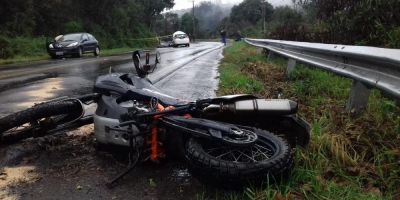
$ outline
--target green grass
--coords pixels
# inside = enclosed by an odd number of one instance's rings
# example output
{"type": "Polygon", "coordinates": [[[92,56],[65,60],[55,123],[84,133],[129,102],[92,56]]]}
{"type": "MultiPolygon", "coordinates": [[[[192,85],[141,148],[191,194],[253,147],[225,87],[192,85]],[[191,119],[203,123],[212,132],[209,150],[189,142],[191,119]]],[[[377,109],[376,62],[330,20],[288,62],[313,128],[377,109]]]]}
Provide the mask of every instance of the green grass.
{"type": "Polygon", "coordinates": [[[296,148],[296,165],[288,181],[261,188],[248,188],[242,193],[231,195],[217,194],[218,199],[361,199],[391,199],[399,197],[400,173],[399,163],[400,157],[400,110],[396,103],[382,96],[379,91],[373,90],[370,96],[368,108],[362,115],[356,118],[345,112],[346,103],[352,83],[349,79],[343,78],[330,73],[302,65],[297,65],[295,70],[288,78],[284,78],[286,63],[281,57],[268,62],[266,56],[255,48],[240,42],[226,48],[223,61],[220,68],[220,81],[219,94],[251,93],[266,97],[275,97],[277,84],[285,97],[296,100],[300,106],[299,114],[306,118],[311,124],[311,143],[306,149],[296,148]]]}
{"type": "MultiPolygon", "coordinates": [[[[44,60],[50,59],[50,57],[47,53],[43,53],[43,54],[27,56],[23,56],[19,55],[14,57],[15,58],[7,59],[0,59],[0,68],[1,66],[2,65],[12,64],[23,63],[28,63],[28,62],[44,60]]],[[[103,56],[107,56],[118,55],[123,53],[132,52],[132,51],[140,49],[141,48],[136,48],[122,47],[124,48],[106,49],[102,49],[100,55],[103,56]]],[[[91,54],[86,54],[89,55],[93,55],[91,54]]]]}
{"type": "Polygon", "coordinates": [[[260,81],[253,79],[249,76],[241,72],[241,61],[248,59],[252,61],[256,61],[263,58],[257,57],[253,57],[247,58],[247,56],[242,54],[241,52],[245,46],[242,45],[226,48],[225,52],[225,56],[221,64],[220,69],[220,83],[219,94],[246,93],[259,93],[264,89],[263,85],[260,81]]]}
{"type": "MultiPolygon", "coordinates": [[[[19,63],[25,63],[35,61],[50,59],[50,57],[47,53],[46,46],[46,37],[29,38],[25,37],[7,38],[0,35],[0,60],[0,66],[3,65],[19,63]],[[2,57],[7,57],[5,58],[1,58],[2,57]]],[[[159,41],[155,40],[128,39],[123,39],[112,41],[116,44],[112,45],[108,44],[101,45],[101,47],[109,47],[107,48],[101,48],[101,55],[104,56],[118,55],[119,54],[128,52],[139,49],[146,48],[155,48],[158,42],[159,41]]],[[[108,41],[105,39],[100,40],[100,44],[103,44],[101,40],[108,41]]]]}
{"type": "Polygon", "coordinates": [[[12,64],[21,63],[26,63],[30,62],[35,61],[45,60],[51,58],[46,54],[41,54],[43,55],[29,56],[15,56],[14,58],[10,59],[0,59],[0,68],[1,66],[2,65],[12,64]]]}
{"type": "MultiPolygon", "coordinates": [[[[25,56],[21,55],[18,55],[10,59],[0,59],[0,65],[14,64],[21,63],[28,63],[28,62],[44,60],[50,59],[50,56],[46,53],[41,53],[43,54],[25,56]]],[[[139,48],[131,48],[125,47],[123,48],[107,49],[101,50],[101,56],[109,56],[116,55],[133,51],[139,48]]]]}

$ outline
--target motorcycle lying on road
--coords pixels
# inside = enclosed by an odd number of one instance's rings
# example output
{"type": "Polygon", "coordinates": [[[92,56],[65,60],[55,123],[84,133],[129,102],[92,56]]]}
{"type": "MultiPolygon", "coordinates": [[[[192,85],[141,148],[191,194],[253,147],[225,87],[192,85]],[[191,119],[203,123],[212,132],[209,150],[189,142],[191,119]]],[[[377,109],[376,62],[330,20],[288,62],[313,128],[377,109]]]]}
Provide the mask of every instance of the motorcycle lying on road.
{"type": "Polygon", "coordinates": [[[147,51],[135,51],[131,56],[137,73],[112,73],[98,77],[95,83],[94,93],[79,97],[58,99],[36,105],[26,110],[15,113],[0,119],[0,143],[7,144],[31,137],[39,137],[53,133],[66,128],[75,127],[94,122],[94,135],[97,142],[104,145],[122,147],[128,152],[130,162],[127,170],[108,184],[113,185],[122,177],[135,167],[137,163],[150,160],[156,162],[173,155],[187,162],[191,174],[201,181],[222,187],[238,187],[251,183],[261,183],[267,180],[274,180],[283,176],[287,176],[293,164],[292,149],[293,145],[306,145],[309,140],[309,128],[305,121],[296,116],[297,108],[297,103],[290,100],[274,99],[260,99],[251,95],[233,95],[199,100],[190,102],[178,99],[165,94],[154,86],[147,77],[148,73],[154,71],[160,58],[158,53],[147,51]],[[95,102],[98,107],[92,116],[85,115],[85,106],[95,102]],[[279,132],[280,136],[273,134],[270,130],[279,132]]]}

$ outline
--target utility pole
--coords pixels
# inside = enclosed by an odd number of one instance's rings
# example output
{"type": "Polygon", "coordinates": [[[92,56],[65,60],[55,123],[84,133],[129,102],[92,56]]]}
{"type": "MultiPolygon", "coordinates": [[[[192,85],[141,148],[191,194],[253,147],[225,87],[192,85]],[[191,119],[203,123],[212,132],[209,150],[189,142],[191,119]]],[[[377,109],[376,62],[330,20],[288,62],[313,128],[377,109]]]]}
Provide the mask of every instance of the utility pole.
{"type": "Polygon", "coordinates": [[[164,35],[168,35],[167,19],[167,14],[165,11],[164,18],[164,35]]]}
{"type": "Polygon", "coordinates": [[[266,4],[265,0],[262,2],[262,7],[263,23],[263,34],[265,38],[266,35],[266,4]]]}
{"type": "Polygon", "coordinates": [[[193,26],[192,35],[193,43],[195,40],[195,25],[196,27],[195,20],[195,0],[192,0],[193,5],[192,14],[193,26]]]}

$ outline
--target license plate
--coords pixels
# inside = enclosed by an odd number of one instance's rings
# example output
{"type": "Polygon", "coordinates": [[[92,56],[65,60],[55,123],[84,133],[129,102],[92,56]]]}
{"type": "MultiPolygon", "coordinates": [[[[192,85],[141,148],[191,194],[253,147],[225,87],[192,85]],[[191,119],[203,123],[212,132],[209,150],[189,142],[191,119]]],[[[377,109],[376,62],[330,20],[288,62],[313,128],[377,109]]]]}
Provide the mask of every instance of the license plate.
{"type": "Polygon", "coordinates": [[[56,55],[63,55],[63,52],[56,52],[56,55]]]}

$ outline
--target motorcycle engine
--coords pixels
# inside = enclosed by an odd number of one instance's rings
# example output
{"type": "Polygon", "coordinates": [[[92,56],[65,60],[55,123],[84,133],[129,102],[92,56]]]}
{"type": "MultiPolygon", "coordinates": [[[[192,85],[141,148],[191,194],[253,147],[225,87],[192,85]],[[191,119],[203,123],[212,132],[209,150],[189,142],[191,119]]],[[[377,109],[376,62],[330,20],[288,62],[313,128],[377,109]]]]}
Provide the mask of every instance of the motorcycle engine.
{"type": "MultiPolygon", "coordinates": [[[[98,103],[98,107],[96,112],[94,116],[94,120],[95,134],[96,139],[99,143],[113,145],[129,147],[129,140],[128,127],[119,127],[120,123],[124,121],[129,121],[135,118],[135,114],[150,112],[152,107],[144,102],[131,101],[131,100],[117,103],[113,97],[103,96],[101,100],[98,103]]],[[[133,144],[141,146],[144,144],[144,140],[143,136],[139,136],[140,132],[139,127],[134,126],[133,124],[132,129],[133,135],[135,140],[133,144]]]]}

